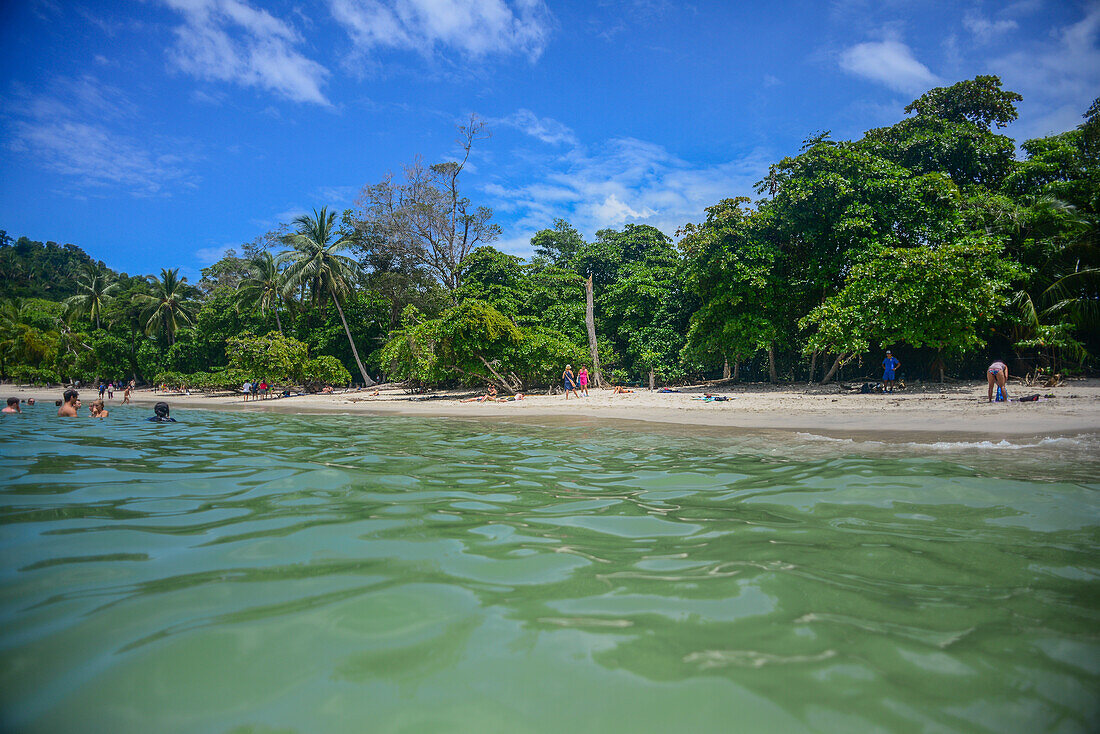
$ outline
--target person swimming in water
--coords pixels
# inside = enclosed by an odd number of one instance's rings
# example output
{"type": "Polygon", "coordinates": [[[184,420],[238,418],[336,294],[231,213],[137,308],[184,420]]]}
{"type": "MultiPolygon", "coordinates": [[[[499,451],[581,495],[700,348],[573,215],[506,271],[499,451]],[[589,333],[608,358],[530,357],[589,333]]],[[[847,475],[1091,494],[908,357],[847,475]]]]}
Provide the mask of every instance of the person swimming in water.
{"type": "Polygon", "coordinates": [[[103,419],[109,416],[109,412],[105,407],[104,401],[101,399],[97,399],[90,405],[90,417],[103,419]]]}
{"type": "Polygon", "coordinates": [[[78,417],[78,410],[81,405],[78,392],[72,388],[63,392],[63,401],[57,412],[57,417],[78,417]]]}
{"type": "Polygon", "coordinates": [[[9,397],[5,408],[3,408],[0,412],[8,414],[21,413],[19,398],[13,397],[9,397]]]}
{"type": "Polygon", "coordinates": [[[170,417],[169,412],[170,412],[168,403],[163,401],[155,404],[154,407],[154,416],[148,418],[145,420],[152,422],[164,423],[169,422],[176,422],[176,420],[170,417]]]}

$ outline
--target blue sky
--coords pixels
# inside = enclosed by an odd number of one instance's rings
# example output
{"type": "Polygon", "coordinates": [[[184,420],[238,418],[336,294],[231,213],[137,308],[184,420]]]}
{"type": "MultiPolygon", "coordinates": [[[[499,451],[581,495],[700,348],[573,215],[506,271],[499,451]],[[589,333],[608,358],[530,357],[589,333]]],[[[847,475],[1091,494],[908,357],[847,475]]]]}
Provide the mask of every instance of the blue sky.
{"type": "Polygon", "coordinates": [[[801,141],[824,128],[843,138],[901,119],[904,105],[928,88],[991,72],[1024,96],[1018,120],[1006,132],[1019,140],[1070,129],[1100,91],[1100,1],[918,2],[911,0],[753,3],[644,0],[334,0],[257,2],[253,0],[155,0],[110,2],[30,0],[0,4],[0,228],[12,235],[77,244],[118,270],[139,274],[177,266],[192,276],[223,253],[314,207],[352,208],[360,189],[421,155],[429,163],[455,155],[455,126],[474,112],[487,122],[494,136],[476,147],[464,186],[473,201],[493,207],[504,233],[496,246],[526,256],[531,234],[564,216],[586,234],[631,222],[652,224],[670,234],[721,198],[748,193],[773,161],[797,151],[801,141]]]}

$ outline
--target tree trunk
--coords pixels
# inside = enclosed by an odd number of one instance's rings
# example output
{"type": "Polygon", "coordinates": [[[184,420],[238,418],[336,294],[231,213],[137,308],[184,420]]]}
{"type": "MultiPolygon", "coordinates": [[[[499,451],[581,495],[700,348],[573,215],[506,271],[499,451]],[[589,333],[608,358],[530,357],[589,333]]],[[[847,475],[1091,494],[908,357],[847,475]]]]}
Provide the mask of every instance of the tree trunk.
{"type": "Polygon", "coordinates": [[[809,375],[808,384],[813,384],[816,372],[816,365],[818,354],[818,350],[815,349],[812,353],[809,375]]]}
{"type": "Polygon", "coordinates": [[[653,368],[650,368],[648,374],[649,389],[652,391],[655,389],[655,376],[653,368]]]}
{"type": "Polygon", "coordinates": [[[775,358],[774,343],[768,345],[768,357],[769,381],[774,384],[778,382],[775,365],[775,358]]]}
{"type": "Polygon", "coordinates": [[[281,322],[278,311],[277,306],[274,310],[277,326],[280,336],[284,335],[283,334],[283,330],[281,324],[281,322]]]}
{"type": "Polygon", "coordinates": [[[724,356],[724,359],[722,375],[722,379],[726,380],[730,378],[730,366],[729,362],[728,357],[724,356]]]}
{"type": "Polygon", "coordinates": [[[840,366],[844,354],[838,354],[834,362],[822,380],[822,384],[829,382],[836,374],[840,366]]]}
{"type": "Polygon", "coordinates": [[[940,384],[943,385],[944,383],[944,368],[945,366],[942,357],[942,347],[937,352],[937,359],[939,370],[940,380],[940,384]]]}
{"type": "Polygon", "coordinates": [[[739,381],[739,372],[740,364],[739,360],[735,360],[733,370],[732,379],[735,381],[739,381]]]}
{"type": "Polygon", "coordinates": [[[356,363],[363,378],[365,386],[370,387],[376,383],[369,377],[361,360],[353,339],[342,309],[335,294],[333,294],[333,299],[351,347],[356,363]]]}
{"type": "Polygon", "coordinates": [[[521,381],[513,375],[515,382],[511,383],[496,370],[493,367],[491,363],[484,359],[481,355],[477,355],[479,359],[496,379],[497,387],[509,392],[515,393],[519,391],[523,386],[521,381]]]}
{"type": "Polygon", "coordinates": [[[594,324],[594,303],[593,280],[590,274],[585,282],[586,298],[586,313],[585,318],[591,357],[593,366],[592,375],[595,386],[601,388],[606,387],[601,372],[596,335],[594,324]]]}

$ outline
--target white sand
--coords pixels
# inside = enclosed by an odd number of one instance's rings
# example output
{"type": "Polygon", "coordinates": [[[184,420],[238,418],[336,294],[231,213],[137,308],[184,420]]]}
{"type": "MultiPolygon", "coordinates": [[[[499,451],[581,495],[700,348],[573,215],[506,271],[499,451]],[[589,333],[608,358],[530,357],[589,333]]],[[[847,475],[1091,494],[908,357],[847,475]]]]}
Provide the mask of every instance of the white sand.
{"type": "MultiPolygon", "coordinates": [[[[239,395],[219,397],[175,394],[159,395],[150,390],[135,391],[133,402],[144,407],[164,398],[176,411],[191,408],[310,413],[325,412],[539,420],[604,419],[615,421],[641,421],[713,427],[785,429],[828,434],[907,432],[974,435],[989,438],[1011,435],[1049,435],[1100,431],[1100,380],[1073,380],[1058,388],[1026,387],[1014,381],[1008,386],[1013,397],[1037,393],[1056,397],[1031,403],[986,403],[986,383],[927,384],[889,395],[845,393],[836,384],[822,387],[798,385],[776,387],[758,384],[734,386],[682,388],[680,393],[664,394],[640,390],[628,395],[616,395],[604,390],[591,390],[589,398],[576,399],[535,394],[515,403],[461,403],[458,399],[475,393],[459,391],[439,393],[440,398],[425,400],[393,386],[383,387],[377,397],[370,390],[330,395],[307,395],[245,403],[239,395]],[[707,403],[694,399],[705,391],[734,398],[730,402],[707,403]]],[[[40,403],[34,410],[54,410],[53,403],[62,391],[6,386],[0,389],[0,396],[35,397],[40,403]]],[[[80,395],[85,407],[98,395],[85,387],[80,395]]],[[[117,390],[108,408],[121,404],[122,392],[117,390]]]]}

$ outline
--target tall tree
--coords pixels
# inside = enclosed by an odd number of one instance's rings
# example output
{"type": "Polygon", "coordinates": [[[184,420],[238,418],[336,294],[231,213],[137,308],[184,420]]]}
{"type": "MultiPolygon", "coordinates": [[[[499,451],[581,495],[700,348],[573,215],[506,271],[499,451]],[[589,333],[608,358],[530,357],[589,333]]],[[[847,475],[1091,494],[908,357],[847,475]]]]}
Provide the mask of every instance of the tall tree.
{"type": "Polygon", "coordinates": [[[426,268],[441,281],[445,288],[453,292],[462,284],[462,262],[477,246],[489,244],[499,236],[501,228],[490,222],[492,209],[475,205],[460,191],[459,178],[468,161],[475,142],[490,137],[484,123],[472,114],[468,123],[459,127],[459,144],[462,151],[460,158],[425,167],[419,159],[405,168],[405,183],[396,183],[391,175],[379,183],[365,187],[358,202],[359,211],[354,218],[356,228],[367,243],[390,252],[396,257],[426,268]]]}
{"type": "Polygon", "coordinates": [[[101,329],[101,318],[113,297],[119,291],[119,286],[106,268],[94,263],[86,263],[76,281],[78,293],[63,301],[70,316],[77,317],[88,315],[94,320],[96,330],[101,329]]]}
{"type": "Polygon", "coordinates": [[[160,279],[149,276],[150,294],[138,294],[134,296],[135,303],[141,307],[146,333],[161,333],[166,336],[169,346],[174,343],[176,333],[180,327],[193,325],[196,307],[192,299],[195,289],[187,283],[187,279],[178,277],[178,269],[162,269],[160,279]]]}
{"type": "Polygon", "coordinates": [[[301,286],[306,286],[317,300],[329,297],[335,305],[361,376],[367,386],[375,384],[367,373],[360,356],[343,311],[340,300],[347,295],[358,275],[358,265],[353,259],[339,253],[351,246],[351,239],[345,234],[341,234],[334,225],[336,214],[323,207],[319,212],[315,210],[313,215],[302,215],[293,222],[298,229],[285,238],[293,249],[280,254],[279,261],[287,264],[283,293],[290,294],[301,286]]]}

